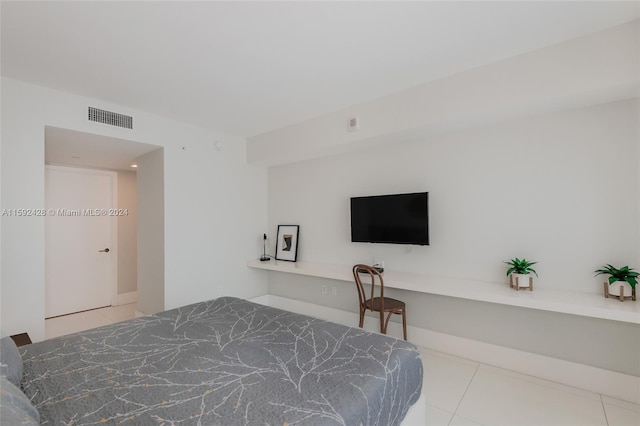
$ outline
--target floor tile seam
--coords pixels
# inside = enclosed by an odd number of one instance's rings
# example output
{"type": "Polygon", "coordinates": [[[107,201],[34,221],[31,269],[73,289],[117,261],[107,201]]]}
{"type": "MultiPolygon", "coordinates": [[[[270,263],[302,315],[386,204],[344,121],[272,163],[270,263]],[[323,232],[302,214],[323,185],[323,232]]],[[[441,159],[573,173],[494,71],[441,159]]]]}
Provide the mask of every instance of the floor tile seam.
{"type": "Polygon", "coordinates": [[[472,420],[466,417],[462,416],[458,414],[459,415],[453,415],[447,426],[451,426],[452,423],[457,416],[458,419],[462,419],[466,421],[467,422],[473,423],[473,425],[484,426],[486,425],[476,420],[472,420]]]}
{"type": "MultiPolygon", "coordinates": [[[[494,366],[488,365],[481,363],[480,364],[477,369],[474,373],[457,406],[454,412],[451,422],[455,416],[457,416],[479,424],[481,424],[479,421],[459,414],[458,410],[460,406],[463,402],[470,387],[474,380],[478,379],[477,374],[482,366],[488,366],[492,368],[497,368],[494,366]]],[[[591,392],[595,394],[600,401],[604,416],[605,421],[604,426],[609,426],[609,422],[606,411],[605,405],[602,394],[591,392]]],[[[575,397],[576,395],[568,391],[555,389],[559,391],[575,397]]],[[[511,377],[517,380],[522,380],[523,382],[532,383],[527,380],[523,380],[515,377],[511,377]]],[[[547,385],[539,385],[545,387],[550,387],[547,385]]],[[[588,399],[583,397],[582,397],[582,399],[588,399]]],[[[504,371],[510,371],[509,369],[504,371]]],[[[529,376],[532,377],[536,376],[529,376]]]]}
{"type": "MultiPolygon", "coordinates": [[[[118,321],[113,319],[113,318],[109,316],[104,312],[97,312],[101,315],[109,321],[110,321],[110,325],[112,323],[118,322],[118,321]]],[[[112,308],[107,308],[110,309],[112,308]]]]}
{"type": "Polygon", "coordinates": [[[639,404],[616,397],[610,396],[611,395],[602,394],[602,398],[606,408],[607,405],[633,412],[640,417],[640,404],[639,404]]]}
{"type": "Polygon", "coordinates": [[[601,394],[599,395],[600,397],[601,405],[603,412],[605,420],[607,426],[609,426],[609,422],[605,406],[603,398],[601,394]]]}
{"type": "MultiPolygon", "coordinates": [[[[567,393],[575,397],[594,400],[601,399],[601,395],[597,392],[560,382],[522,372],[491,364],[484,363],[446,353],[426,348],[425,349],[436,353],[433,355],[441,354],[446,355],[439,358],[445,359],[449,356],[473,363],[476,363],[476,369],[473,376],[483,366],[487,368],[485,371],[492,372],[510,377],[518,380],[522,380],[534,385],[541,386],[561,392],[567,393]],[[587,394],[591,394],[589,397],[587,394]]],[[[616,398],[606,395],[611,398],[616,398]]]]}
{"type": "Polygon", "coordinates": [[[433,356],[446,360],[457,362],[469,367],[477,368],[481,362],[475,360],[450,353],[437,350],[425,347],[422,347],[433,356]]]}
{"type": "Polygon", "coordinates": [[[454,414],[449,411],[449,410],[441,408],[437,406],[431,404],[425,401],[425,406],[427,411],[429,408],[441,411],[447,413],[450,417],[448,422],[447,423],[448,426],[452,420],[454,416],[454,414]]]}
{"type": "Polygon", "coordinates": [[[560,382],[555,381],[550,379],[536,376],[526,373],[501,367],[494,365],[480,363],[484,366],[489,368],[486,372],[498,374],[509,377],[516,380],[521,380],[530,384],[547,388],[560,392],[566,393],[578,398],[589,399],[593,401],[601,399],[601,395],[597,392],[560,382]]]}
{"type": "Polygon", "coordinates": [[[100,313],[98,314],[102,316],[101,317],[107,320],[111,323],[113,323],[114,322],[112,318],[107,315],[103,314],[105,313],[100,313]]]}
{"type": "MultiPolygon", "coordinates": [[[[474,380],[479,369],[482,364],[478,362],[478,364],[475,368],[473,374],[470,379],[455,408],[453,412],[453,414],[449,422],[450,425],[453,420],[453,419],[457,414],[457,412],[465,397],[470,387],[474,380]]],[[[478,423],[478,422],[472,419],[467,419],[476,423],[478,423]]],[[[465,418],[467,417],[462,417],[465,418]]]]}

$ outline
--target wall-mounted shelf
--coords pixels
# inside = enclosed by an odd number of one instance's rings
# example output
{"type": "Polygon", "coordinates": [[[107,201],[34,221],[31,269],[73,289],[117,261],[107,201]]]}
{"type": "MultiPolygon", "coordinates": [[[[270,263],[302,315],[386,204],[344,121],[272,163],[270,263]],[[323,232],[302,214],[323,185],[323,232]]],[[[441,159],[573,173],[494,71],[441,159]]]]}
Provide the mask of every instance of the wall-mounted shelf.
{"type": "MultiPolygon", "coordinates": [[[[535,291],[515,291],[509,287],[508,283],[496,283],[468,280],[446,278],[384,270],[385,287],[418,292],[528,308],[631,323],[640,325],[640,302],[621,302],[616,299],[607,299],[598,293],[575,292],[563,290],[553,290],[536,287],[535,291]]],[[[301,262],[289,262],[277,261],[261,262],[257,259],[248,261],[247,266],[251,268],[352,282],[353,278],[350,266],[301,262]]]]}

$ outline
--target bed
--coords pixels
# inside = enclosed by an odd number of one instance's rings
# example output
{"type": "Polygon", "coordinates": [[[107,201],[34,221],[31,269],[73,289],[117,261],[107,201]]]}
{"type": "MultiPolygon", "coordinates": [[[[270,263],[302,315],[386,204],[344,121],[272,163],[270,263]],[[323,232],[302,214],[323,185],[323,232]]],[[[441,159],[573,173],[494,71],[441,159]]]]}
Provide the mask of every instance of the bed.
{"type": "Polygon", "coordinates": [[[418,350],[413,344],[386,336],[229,297],[223,297],[75,334],[41,342],[19,348],[24,370],[21,381],[22,392],[37,411],[41,424],[54,425],[124,424],[129,425],[215,425],[398,425],[421,394],[423,370],[418,350]]]}

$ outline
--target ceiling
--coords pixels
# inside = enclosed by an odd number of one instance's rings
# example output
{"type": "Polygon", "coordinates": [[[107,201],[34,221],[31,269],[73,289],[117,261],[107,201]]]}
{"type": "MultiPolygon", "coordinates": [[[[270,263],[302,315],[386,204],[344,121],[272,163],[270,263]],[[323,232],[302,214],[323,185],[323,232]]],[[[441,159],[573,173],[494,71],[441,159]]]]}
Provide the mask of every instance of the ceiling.
{"type": "Polygon", "coordinates": [[[60,164],[114,170],[121,170],[136,171],[131,167],[136,158],[151,151],[162,148],[155,145],[148,144],[104,136],[58,128],[50,126],[45,126],[45,162],[49,164],[60,164]]]}
{"type": "Polygon", "coordinates": [[[4,76],[102,100],[245,137],[249,137],[450,75],[639,18],[639,1],[499,2],[267,2],[181,2],[1,2],[1,71],[4,76]]]}

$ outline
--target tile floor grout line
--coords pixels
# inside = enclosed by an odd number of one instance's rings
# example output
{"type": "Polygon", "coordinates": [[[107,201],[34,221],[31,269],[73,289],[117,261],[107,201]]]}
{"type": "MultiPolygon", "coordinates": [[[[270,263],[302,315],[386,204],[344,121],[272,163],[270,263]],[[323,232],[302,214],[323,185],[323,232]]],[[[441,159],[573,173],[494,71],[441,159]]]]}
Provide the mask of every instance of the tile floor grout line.
{"type": "MultiPolygon", "coordinates": [[[[114,324],[118,322],[124,321],[125,320],[121,318],[116,320],[108,316],[103,312],[97,312],[101,315],[109,321],[110,321],[110,324],[114,324]]],[[[105,310],[109,309],[113,312],[117,307],[122,306],[126,306],[129,304],[126,304],[122,305],[112,306],[105,308],[105,310]]],[[[130,318],[126,318],[128,319],[132,319],[135,317],[133,316],[130,318]]]]}
{"type": "Polygon", "coordinates": [[[519,380],[523,380],[535,385],[549,387],[564,392],[568,392],[577,395],[573,392],[582,393],[588,393],[599,396],[602,395],[597,392],[576,386],[567,384],[544,377],[536,376],[526,372],[522,372],[512,369],[489,364],[483,364],[489,368],[496,369],[495,373],[505,375],[516,375],[519,380]]]}
{"type": "Polygon", "coordinates": [[[113,310],[114,306],[109,306],[107,307],[97,308],[69,314],[61,316],[45,319],[45,339],[53,338],[75,333],[81,331],[87,331],[84,328],[79,330],[74,327],[63,326],[64,332],[59,333],[60,326],[55,326],[55,329],[59,331],[53,335],[47,333],[47,323],[50,324],[59,320],[66,319],[72,319],[79,314],[93,316],[94,319],[98,319],[101,324],[95,326],[98,327],[113,324],[124,320],[120,319],[115,320],[106,314],[104,313],[109,309],[113,310]]]}
{"type": "Polygon", "coordinates": [[[453,414],[451,418],[448,423],[450,425],[456,415],[457,411],[463,400],[477,373],[479,369],[482,364],[478,363],[473,374],[462,395],[460,399],[453,412],[453,414]]]}
{"type": "Polygon", "coordinates": [[[602,394],[599,394],[600,399],[602,408],[604,415],[605,421],[607,426],[609,426],[609,421],[607,415],[606,409],[604,405],[604,402],[602,394]]]}
{"type": "Polygon", "coordinates": [[[110,323],[110,324],[114,322],[112,318],[108,317],[105,313],[101,312],[98,312],[102,317],[107,319],[110,323]]]}

